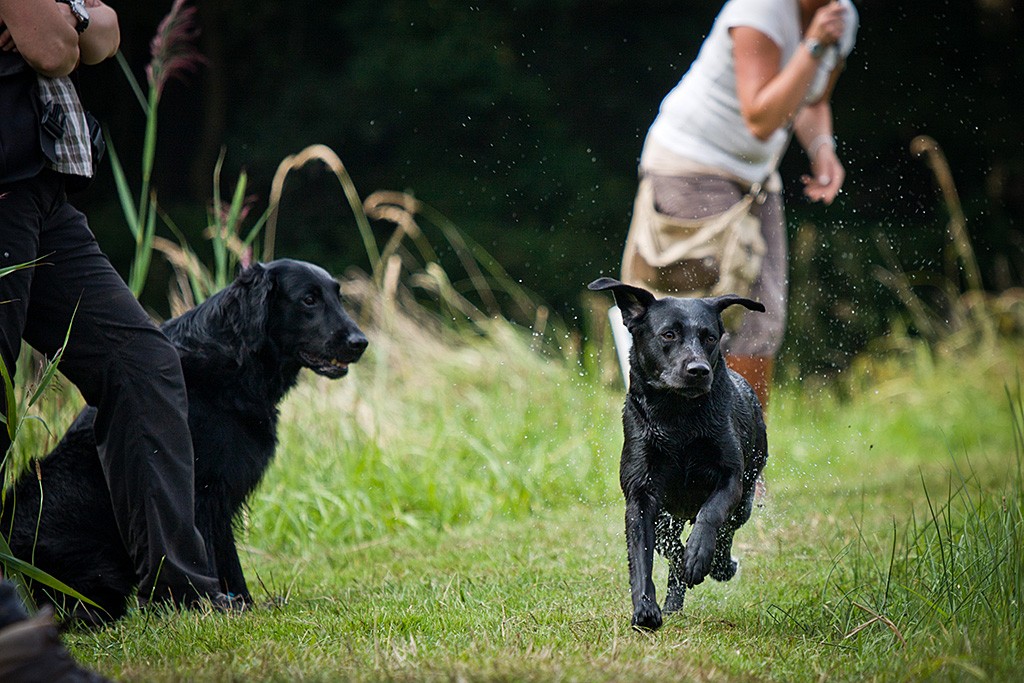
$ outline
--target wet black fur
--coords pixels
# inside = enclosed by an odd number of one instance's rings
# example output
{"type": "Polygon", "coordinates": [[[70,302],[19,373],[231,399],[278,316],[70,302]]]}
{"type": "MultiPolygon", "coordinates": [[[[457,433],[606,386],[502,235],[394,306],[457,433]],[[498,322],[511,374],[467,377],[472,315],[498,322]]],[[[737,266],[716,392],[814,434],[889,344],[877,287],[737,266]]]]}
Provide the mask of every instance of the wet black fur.
{"type": "Polygon", "coordinates": [[[720,349],[723,327],[720,312],[735,303],[763,313],[763,304],[733,295],[704,299],[656,298],[648,291],[603,277],[589,285],[591,290],[611,290],[633,341],[630,356],[630,383],[623,412],[624,440],[620,465],[620,482],[626,504],[626,536],[633,609],[632,625],[655,630],[663,624],[652,578],[653,553],[657,549],[669,562],[668,590],[664,608],[666,614],[682,608],[686,588],[699,584],[709,575],[720,582],[733,578],[738,564],[730,557],[734,532],[748,520],[751,512],[755,483],[767,460],[767,438],[762,410],[754,391],[740,375],[727,367],[720,349]],[[686,522],[693,526],[684,545],[680,537],[686,522]]]}
{"type": "MultiPolygon", "coordinates": [[[[342,307],[338,283],[323,269],[301,261],[280,260],[248,267],[232,284],[189,312],[166,322],[161,328],[179,351],[188,391],[189,423],[195,454],[196,520],[223,591],[252,601],[240,564],[233,535],[233,521],[273,458],[277,440],[278,404],[296,381],[301,367],[335,379],[348,371],[328,361],[357,362],[367,345],[366,338],[342,307]]],[[[75,615],[87,620],[120,618],[137,583],[133,563],[120,538],[97,453],[93,428],[95,409],[83,410],[55,449],[39,462],[44,493],[34,564],[101,605],[106,615],[78,608],[75,615]]],[[[39,484],[33,467],[13,485],[0,518],[0,533],[6,535],[16,556],[31,558],[39,503],[39,484]]],[[[47,602],[49,597],[37,589],[36,598],[47,602]]]]}

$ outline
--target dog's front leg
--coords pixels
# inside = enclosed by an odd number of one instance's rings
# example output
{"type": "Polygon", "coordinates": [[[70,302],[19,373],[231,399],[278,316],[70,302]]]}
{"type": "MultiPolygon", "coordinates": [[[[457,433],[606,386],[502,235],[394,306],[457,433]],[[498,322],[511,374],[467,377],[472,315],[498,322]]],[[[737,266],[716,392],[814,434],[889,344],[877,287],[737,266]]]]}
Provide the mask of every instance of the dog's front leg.
{"type": "Polygon", "coordinates": [[[633,609],[632,626],[656,630],[662,623],[661,612],[656,600],[655,588],[652,575],[655,539],[654,524],[658,509],[656,498],[647,491],[641,490],[627,495],[625,520],[628,563],[633,609]]]}
{"type": "Polygon", "coordinates": [[[693,586],[701,583],[708,574],[711,568],[720,529],[733,512],[742,497],[741,470],[729,470],[723,474],[720,485],[711,494],[698,513],[692,530],[686,542],[684,555],[682,577],[687,586],[693,586]]]}
{"type": "Polygon", "coordinates": [[[247,603],[253,603],[246,583],[237,552],[232,523],[232,512],[228,503],[229,495],[225,492],[216,494],[208,488],[197,493],[196,506],[196,524],[205,540],[211,568],[218,579],[222,590],[226,593],[239,597],[247,603]]]}
{"type": "Polygon", "coordinates": [[[716,544],[715,553],[710,571],[710,576],[717,581],[728,581],[734,577],[738,569],[738,561],[732,557],[731,552],[734,532],[749,520],[753,503],[754,487],[750,486],[744,490],[740,502],[724,525],[719,529],[716,544]]]}
{"type": "Polygon", "coordinates": [[[625,520],[625,531],[629,572],[633,609],[632,626],[656,630],[662,623],[661,612],[657,603],[652,574],[655,545],[655,524],[660,504],[657,485],[651,471],[643,442],[627,437],[623,447],[620,465],[620,483],[626,503],[625,520]]]}

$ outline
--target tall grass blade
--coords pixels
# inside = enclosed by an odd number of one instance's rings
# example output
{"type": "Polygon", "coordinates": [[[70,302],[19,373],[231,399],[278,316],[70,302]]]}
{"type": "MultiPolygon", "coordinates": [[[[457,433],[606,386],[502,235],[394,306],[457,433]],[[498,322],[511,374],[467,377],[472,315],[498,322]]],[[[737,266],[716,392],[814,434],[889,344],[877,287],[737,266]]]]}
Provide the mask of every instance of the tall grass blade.
{"type": "Polygon", "coordinates": [[[117,62],[120,67],[122,72],[129,84],[145,116],[148,116],[149,110],[149,106],[147,98],[138,81],[135,77],[122,51],[118,50],[115,56],[117,62]]]}
{"type": "MultiPolygon", "coordinates": [[[[156,88],[151,86],[149,93],[149,113],[146,119],[146,124],[142,154],[142,186],[140,190],[138,205],[144,208],[150,193],[150,187],[153,167],[155,162],[157,126],[159,97],[156,88]]],[[[140,208],[139,214],[144,213],[144,209],[140,208]]]]}
{"type": "Polygon", "coordinates": [[[131,195],[131,190],[112,139],[105,131],[106,144],[120,204],[128,226],[135,241],[139,239],[140,226],[138,212],[131,195]]]}
{"type": "Polygon", "coordinates": [[[7,368],[6,363],[0,362],[0,375],[2,377],[6,402],[6,414],[0,415],[0,419],[5,423],[10,441],[12,444],[16,439],[20,421],[19,416],[19,405],[15,394],[14,385],[7,368]]]}
{"type": "Polygon", "coordinates": [[[151,262],[156,223],[157,209],[156,196],[154,192],[146,207],[146,219],[141,232],[137,238],[136,249],[134,259],[130,269],[129,278],[130,289],[136,297],[140,296],[145,286],[151,262]]]}
{"type": "Polygon", "coordinates": [[[225,273],[227,269],[227,253],[223,219],[221,189],[220,182],[222,167],[226,151],[222,148],[219,155],[214,169],[212,214],[211,218],[212,228],[211,238],[214,257],[214,284],[219,289],[225,285],[225,273]]]}
{"type": "Polygon", "coordinates": [[[259,217],[242,242],[243,247],[247,249],[251,246],[254,241],[268,221],[270,213],[268,209],[259,217]]]}
{"type": "Polygon", "coordinates": [[[270,211],[264,236],[263,260],[268,261],[274,259],[274,249],[276,237],[277,215],[285,180],[288,174],[315,159],[324,162],[336,177],[341,185],[358,227],[373,273],[375,281],[379,283],[382,272],[380,253],[354,183],[341,160],[335,152],[325,145],[317,144],[306,147],[297,154],[285,158],[279,165],[272,182],[270,201],[270,211]]]}
{"type": "MultiPolygon", "coordinates": [[[[178,240],[178,245],[159,237],[154,237],[154,247],[163,253],[179,277],[184,276],[188,281],[193,304],[203,303],[214,291],[213,277],[200,260],[197,254],[191,247],[181,230],[170,216],[160,209],[160,215],[164,223],[171,231],[178,240]]],[[[182,288],[183,295],[186,288],[182,288]]]]}
{"type": "Polygon", "coordinates": [[[53,254],[47,254],[28,262],[0,268],[0,278],[21,270],[32,268],[43,262],[43,260],[53,254]]]}
{"type": "Polygon", "coordinates": [[[103,609],[92,600],[45,572],[26,562],[14,556],[4,537],[0,534],[0,561],[9,571],[12,575],[15,573],[61,592],[76,600],[78,600],[98,609],[103,609]]]}
{"type": "Polygon", "coordinates": [[[945,156],[938,144],[932,137],[921,135],[911,141],[911,151],[915,156],[924,157],[934,175],[942,193],[950,215],[948,226],[949,235],[960,262],[968,290],[981,291],[983,285],[980,271],[966,227],[966,221],[952,174],[945,156]]]}

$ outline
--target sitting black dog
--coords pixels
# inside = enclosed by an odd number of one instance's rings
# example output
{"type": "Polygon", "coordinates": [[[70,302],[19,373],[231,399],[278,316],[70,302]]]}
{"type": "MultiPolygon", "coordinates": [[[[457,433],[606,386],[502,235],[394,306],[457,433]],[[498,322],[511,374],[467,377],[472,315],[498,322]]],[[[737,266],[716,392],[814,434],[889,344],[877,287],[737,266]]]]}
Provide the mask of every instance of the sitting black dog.
{"type": "Polygon", "coordinates": [[[623,413],[624,439],[620,467],[620,482],[626,504],[626,539],[635,627],[657,629],[663,623],[652,579],[653,550],[657,549],[670,563],[665,613],[682,608],[686,588],[701,583],[708,574],[719,582],[733,578],[738,564],[730,557],[734,532],[748,520],[751,512],[755,483],[767,460],[767,436],[762,410],[754,391],[740,375],[726,367],[719,345],[724,331],[720,312],[735,303],[763,313],[763,304],[733,295],[705,299],[657,298],[649,292],[606,277],[590,283],[590,290],[611,290],[633,341],[630,353],[630,382],[623,413]],[[687,520],[693,526],[684,546],[680,535],[687,520]]]}
{"type": "MultiPolygon", "coordinates": [[[[280,260],[244,269],[233,283],[197,307],[161,326],[180,354],[188,394],[190,430],[194,448],[196,524],[206,543],[207,553],[224,592],[252,602],[235,546],[233,521],[261,479],[275,452],[279,403],[294,384],[303,366],[327,378],[341,378],[367,347],[367,339],[341,305],[339,284],[324,269],[301,261],[280,260]]],[[[133,563],[121,540],[97,452],[93,428],[95,409],[83,409],[56,448],[38,463],[40,476],[30,468],[13,486],[0,517],[0,533],[7,535],[13,552],[99,604],[105,612],[78,606],[72,615],[89,622],[121,618],[137,582],[133,563]]],[[[45,603],[52,599],[37,586],[35,597],[45,603]]]]}

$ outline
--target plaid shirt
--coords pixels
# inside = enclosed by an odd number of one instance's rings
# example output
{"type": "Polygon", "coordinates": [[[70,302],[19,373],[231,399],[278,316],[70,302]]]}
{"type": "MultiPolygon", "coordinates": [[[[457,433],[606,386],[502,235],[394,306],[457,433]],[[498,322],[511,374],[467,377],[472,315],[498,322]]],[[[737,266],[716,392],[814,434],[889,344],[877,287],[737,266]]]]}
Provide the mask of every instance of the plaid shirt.
{"type": "Polygon", "coordinates": [[[48,166],[61,173],[87,177],[92,177],[94,171],[93,167],[90,137],[84,110],[71,80],[67,77],[52,78],[38,76],[40,99],[45,106],[49,101],[61,105],[65,114],[65,128],[63,136],[55,141],[56,162],[48,166]]]}

